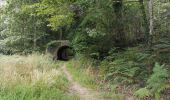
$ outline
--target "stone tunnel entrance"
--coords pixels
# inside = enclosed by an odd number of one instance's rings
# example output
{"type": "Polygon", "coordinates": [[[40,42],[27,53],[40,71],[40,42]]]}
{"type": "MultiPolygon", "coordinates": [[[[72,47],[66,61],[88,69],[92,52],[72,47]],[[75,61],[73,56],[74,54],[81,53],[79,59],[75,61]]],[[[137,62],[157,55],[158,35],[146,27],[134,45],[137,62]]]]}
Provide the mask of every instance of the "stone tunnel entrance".
{"type": "Polygon", "coordinates": [[[69,60],[74,57],[75,52],[74,51],[72,47],[70,46],[70,42],[67,40],[55,40],[57,41],[53,41],[47,44],[47,47],[46,52],[52,56],[54,60],[61,60],[65,61],[69,60]]]}
{"type": "Polygon", "coordinates": [[[74,55],[73,49],[71,47],[67,46],[62,46],[58,49],[57,53],[56,57],[57,55],[57,60],[61,60],[66,61],[71,59],[74,55]]]}

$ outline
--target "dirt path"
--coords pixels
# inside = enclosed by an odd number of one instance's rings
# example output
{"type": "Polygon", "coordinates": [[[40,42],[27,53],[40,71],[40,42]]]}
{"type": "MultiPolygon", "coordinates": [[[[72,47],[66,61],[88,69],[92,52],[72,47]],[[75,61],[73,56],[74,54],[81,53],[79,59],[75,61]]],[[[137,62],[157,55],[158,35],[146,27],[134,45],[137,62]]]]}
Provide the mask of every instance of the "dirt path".
{"type": "Polygon", "coordinates": [[[88,89],[82,86],[77,82],[73,80],[72,76],[69,72],[66,67],[66,66],[65,64],[62,68],[62,70],[66,76],[67,78],[70,82],[71,83],[70,90],[71,93],[79,95],[82,100],[104,100],[100,98],[99,93],[97,93],[97,92],[90,89],[88,89]]]}

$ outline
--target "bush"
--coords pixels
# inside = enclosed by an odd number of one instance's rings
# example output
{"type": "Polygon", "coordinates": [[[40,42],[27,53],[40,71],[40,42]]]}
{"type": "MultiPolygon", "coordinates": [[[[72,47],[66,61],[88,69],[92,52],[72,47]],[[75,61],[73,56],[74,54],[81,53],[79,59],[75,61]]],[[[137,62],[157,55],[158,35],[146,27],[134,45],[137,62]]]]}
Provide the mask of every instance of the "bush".
{"type": "Polygon", "coordinates": [[[167,79],[169,75],[168,76],[168,71],[166,70],[164,65],[159,65],[161,64],[156,63],[153,69],[153,74],[151,75],[147,81],[147,86],[144,88],[142,88],[137,91],[136,91],[135,95],[139,97],[140,98],[144,98],[144,97],[153,95],[155,99],[156,100],[160,100],[161,96],[161,92],[166,89],[169,88],[170,88],[170,86],[168,82],[167,83],[167,79]]]}
{"type": "Polygon", "coordinates": [[[101,63],[100,72],[104,75],[106,75],[106,79],[112,80],[116,82],[120,82],[131,83],[138,82],[140,80],[146,80],[148,76],[147,67],[147,62],[150,56],[150,54],[143,52],[141,52],[138,48],[134,48],[128,49],[124,51],[117,50],[117,48],[113,48],[109,53],[109,56],[101,63]]]}

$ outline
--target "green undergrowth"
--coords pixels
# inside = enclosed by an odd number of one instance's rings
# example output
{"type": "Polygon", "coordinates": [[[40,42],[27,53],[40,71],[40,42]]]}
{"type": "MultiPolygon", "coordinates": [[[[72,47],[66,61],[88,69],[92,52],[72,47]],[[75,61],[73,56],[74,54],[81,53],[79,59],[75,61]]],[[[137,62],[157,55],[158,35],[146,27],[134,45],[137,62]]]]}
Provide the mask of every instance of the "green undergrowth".
{"type": "Polygon", "coordinates": [[[81,85],[94,90],[98,92],[102,98],[112,100],[112,99],[119,100],[124,100],[124,95],[120,93],[116,93],[116,91],[115,90],[117,85],[108,83],[102,83],[102,81],[98,75],[97,72],[95,75],[94,69],[90,69],[92,68],[92,64],[85,59],[81,60],[81,59],[77,60],[73,60],[68,62],[67,64],[67,68],[72,75],[73,75],[73,79],[81,84],[81,85]]]}
{"type": "Polygon", "coordinates": [[[59,65],[46,55],[34,54],[27,56],[12,55],[14,56],[7,56],[1,55],[0,58],[0,100],[80,100],[78,96],[73,95],[69,94],[68,90],[70,84],[66,77],[62,75],[62,73],[57,69],[59,65]]]}
{"type": "MultiPolygon", "coordinates": [[[[169,66],[169,61],[167,60],[164,62],[161,61],[159,55],[158,56],[155,50],[155,52],[148,50],[144,50],[140,47],[136,47],[132,48],[128,48],[124,50],[117,50],[117,48],[112,48],[114,49],[110,51],[108,56],[103,60],[102,61],[98,60],[94,61],[90,59],[84,58],[76,58],[76,59],[69,62],[68,67],[74,78],[80,82],[81,84],[86,85],[88,86],[92,84],[90,80],[94,80],[97,90],[101,91],[102,95],[106,98],[116,98],[116,96],[122,98],[122,97],[126,98],[130,98],[136,100],[150,99],[154,98],[156,100],[164,99],[167,100],[170,98],[168,94],[170,89],[169,82],[170,73],[169,66]]],[[[167,58],[168,60],[168,57],[164,57],[167,58]]]]}

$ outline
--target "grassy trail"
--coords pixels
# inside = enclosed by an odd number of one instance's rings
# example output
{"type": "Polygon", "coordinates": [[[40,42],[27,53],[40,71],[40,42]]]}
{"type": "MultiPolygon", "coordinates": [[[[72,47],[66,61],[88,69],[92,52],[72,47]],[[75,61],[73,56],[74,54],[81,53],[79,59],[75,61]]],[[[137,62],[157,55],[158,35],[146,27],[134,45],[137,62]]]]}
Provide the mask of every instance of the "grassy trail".
{"type": "Polygon", "coordinates": [[[72,76],[68,70],[67,69],[65,64],[62,68],[62,70],[71,84],[70,87],[70,92],[72,92],[74,94],[78,94],[81,98],[83,100],[105,100],[100,97],[98,92],[97,91],[93,91],[93,90],[82,86],[76,81],[74,81],[72,76]]]}
{"type": "MultiPolygon", "coordinates": [[[[102,80],[101,82],[98,75],[91,71],[94,69],[90,69],[91,67],[86,64],[85,66],[81,63],[78,61],[72,60],[74,61],[69,61],[63,69],[67,71],[65,72],[70,79],[67,79],[73,81],[73,84],[75,81],[77,85],[77,82],[80,86],[81,87],[88,91],[88,94],[90,94],[90,97],[94,99],[83,99],[86,100],[134,100],[133,97],[124,95],[123,93],[117,93],[116,90],[117,85],[108,83],[102,83],[102,80]],[[93,98],[94,97],[96,98],[93,98]]],[[[76,90],[75,94],[77,94],[81,96],[79,90],[78,92],[76,88],[76,90]]],[[[87,97],[89,96],[84,95],[87,97]]]]}

